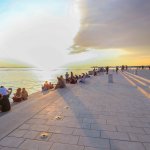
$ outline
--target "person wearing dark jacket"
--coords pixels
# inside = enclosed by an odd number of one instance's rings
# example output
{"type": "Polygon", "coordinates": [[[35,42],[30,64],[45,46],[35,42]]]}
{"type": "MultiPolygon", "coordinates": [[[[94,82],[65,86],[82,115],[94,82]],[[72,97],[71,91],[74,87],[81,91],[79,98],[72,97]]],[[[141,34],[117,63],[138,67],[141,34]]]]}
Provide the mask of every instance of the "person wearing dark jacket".
{"type": "Polygon", "coordinates": [[[9,96],[8,95],[4,95],[0,94],[0,102],[1,110],[2,112],[6,112],[10,110],[11,108],[9,100],[9,96]]]}

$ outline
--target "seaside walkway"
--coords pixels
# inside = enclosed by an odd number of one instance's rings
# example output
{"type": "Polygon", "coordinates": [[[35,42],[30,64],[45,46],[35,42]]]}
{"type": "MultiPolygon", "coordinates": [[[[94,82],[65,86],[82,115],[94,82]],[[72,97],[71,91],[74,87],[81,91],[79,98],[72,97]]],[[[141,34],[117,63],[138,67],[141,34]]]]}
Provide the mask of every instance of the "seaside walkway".
{"type": "Polygon", "coordinates": [[[69,85],[64,89],[60,89],[43,94],[39,92],[31,96],[29,100],[14,106],[10,112],[0,117],[0,150],[150,150],[150,99],[138,90],[136,85],[135,87],[126,80],[129,79],[128,73],[121,74],[120,72],[117,76],[114,72],[114,83],[108,83],[107,75],[96,76],[86,80],[86,84],[69,85]]]}

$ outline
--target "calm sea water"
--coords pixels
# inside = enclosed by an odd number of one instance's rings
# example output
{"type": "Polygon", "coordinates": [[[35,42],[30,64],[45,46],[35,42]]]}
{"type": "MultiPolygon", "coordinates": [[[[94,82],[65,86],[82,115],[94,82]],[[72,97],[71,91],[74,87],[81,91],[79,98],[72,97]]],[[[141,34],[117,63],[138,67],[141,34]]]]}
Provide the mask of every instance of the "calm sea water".
{"type": "Polygon", "coordinates": [[[41,90],[41,87],[45,80],[46,81],[52,81],[50,82],[55,83],[57,82],[56,77],[60,75],[64,75],[66,71],[67,72],[69,73],[72,71],[77,74],[80,74],[84,72],[89,72],[87,71],[91,68],[81,69],[72,69],[60,68],[56,69],[38,68],[0,68],[0,85],[2,85],[6,87],[7,88],[13,88],[13,94],[18,87],[24,88],[22,87],[26,88],[30,95],[31,94],[41,90]]]}

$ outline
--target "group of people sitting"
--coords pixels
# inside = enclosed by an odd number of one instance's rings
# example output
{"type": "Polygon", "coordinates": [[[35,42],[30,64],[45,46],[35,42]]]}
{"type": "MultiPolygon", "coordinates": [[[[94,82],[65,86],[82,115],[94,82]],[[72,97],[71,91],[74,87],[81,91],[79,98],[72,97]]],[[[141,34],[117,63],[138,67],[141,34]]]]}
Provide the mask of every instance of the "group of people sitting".
{"type": "Polygon", "coordinates": [[[27,100],[28,98],[28,93],[25,88],[20,89],[22,88],[18,88],[16,91],[16,93],[14,93],[13,101],[16,102],[21,102],[23,100],[27,100]]]}
{"type": "Polygon", "coordinates": [[[54,88],[54,83],[53,85],[50,81],[48,84],[48,81],[45,81],[44,85],[42,86],[42,90],[43,92],[48,90],[53,89],[64,88],[66,85],[65,80],[62,75],[59,77],[57,77],[57,81],[58,80],[56,85],[55,86],[54,88]]]}
{"type": "MultiPolygon", "coordinates": [[[[82,73],[82,75],[73,75],[73,72],[71,72],[70,76],[67,71],[65,75],[66,78],[64,79],[62,75],[59,77],[57,77],[57,81],[58,80],[56,85],[55,86],[54,88],[54,84],[50,83],[52,82],[45,81],[44,85],[42,87],[42,91],[45,91],[51,89],[65,88],[66,87],[66,83],[75,84],[79,81],[81,83],[85,83],[85,79],[90,77],[90,75],[86,73],[82,73]]],[[[3,86],[0,86],[0,111],[5,112],[5,111],[9,111],[11,108],[9,98],[10,94],[11,96],[12,90],[11,88],[7,89],[3,86]]],[[[27,100],[28,98],[28,93],[26,89],[24,88],[18,88],[14,94],[13,99],[12,97],[14,103],[15,102],[20,102],[24,100],[27,100]]]]}
{"type": "Polygon", "coordinates": [[[54,87],[54,86],[50,81],[48,84],[48,81],[45,81],[44,85],[42,87],[42,91],[46,91],[50,89],[53,89],[54,87]]]}
{"type": "Polygon", "coordinates": [[[48,84],[48,81],[45,81],[44,85],[42,87],[42,91],[46,91],[50,89],[52,89],[65,88],[66,86],[66,84],[75,84],[79,81],[81,83],[85,83],[85,79],[88,78],[90,78],[90,75],[87,73],[82,73],[82,75],[73,75],[73,72],[71,72],[70,76],[68,72],[66,72],[65,76],[65,80],[64,77],[62,75],[59,77],[57,77],[57,81],[58,80],[56,85],[54,88],[54,83],[53,85],[50,81],[48,84]]]}
{"type": "Polygon", "coordinates": [[[88,78],[90,78],[90,75],[87,73],[82,73],[82,75],[73,75],[73,73],[72,71],[70,77],[67,71],[65,75],[66,79],[66,83],[75,84],[78,82],[78,79],[80,83],[85,83],[85,79],[88,78]]]}

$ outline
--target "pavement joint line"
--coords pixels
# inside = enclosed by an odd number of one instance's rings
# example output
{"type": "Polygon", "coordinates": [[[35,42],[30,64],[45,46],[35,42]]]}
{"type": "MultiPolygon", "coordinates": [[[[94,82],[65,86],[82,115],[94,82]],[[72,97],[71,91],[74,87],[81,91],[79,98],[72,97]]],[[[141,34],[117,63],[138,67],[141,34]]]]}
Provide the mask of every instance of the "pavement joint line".
{"type": "Polygon", "coordinates": [[[18,149],[20,145],[23,144],[26,139],[24,139],[17,147],[18,149]]]}
{"type": "Polygon", "coordinates": [[[77,143],[77,146],[79,144],[79,140],[81,136],[82,135],[79,135],[77,143]]]}

